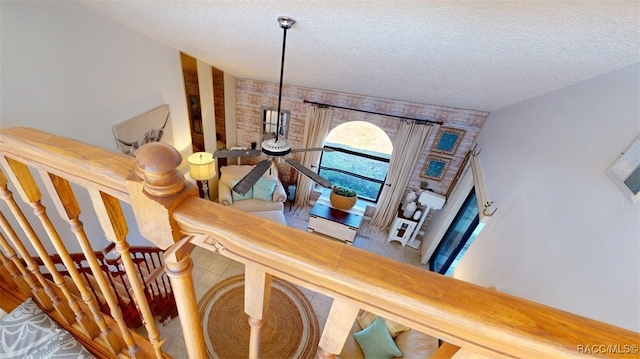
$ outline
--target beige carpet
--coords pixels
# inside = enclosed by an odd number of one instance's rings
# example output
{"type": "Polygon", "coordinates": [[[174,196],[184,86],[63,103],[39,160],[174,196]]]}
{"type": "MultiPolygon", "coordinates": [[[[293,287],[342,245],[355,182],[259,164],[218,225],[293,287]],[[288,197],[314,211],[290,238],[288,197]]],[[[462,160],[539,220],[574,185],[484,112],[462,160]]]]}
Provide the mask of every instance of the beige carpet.
{"type": "MultiPolygon", "coordinates": [[[[283,358],[314,358],[320,337],[320,331],[317,318],[308,299],[292,284],[277,278],[273,278],[272,285],[271,298],[261,335],[261,358],[278,359],[283,358]]],[[[199,310],[202,322],[208,354],[213,358],[248,358],[250,327],[248,323],[248,317],[244,310],[244,274],[231,277],[220,282],[213,287],[204,295],[199,304],[199,310]]]]}

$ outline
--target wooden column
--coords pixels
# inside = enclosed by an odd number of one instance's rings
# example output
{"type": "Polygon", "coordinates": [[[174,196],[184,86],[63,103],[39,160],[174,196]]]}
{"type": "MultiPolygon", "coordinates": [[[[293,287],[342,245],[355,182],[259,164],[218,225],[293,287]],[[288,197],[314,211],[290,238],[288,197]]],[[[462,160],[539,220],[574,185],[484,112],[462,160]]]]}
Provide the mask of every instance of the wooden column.
{"type": "Polygon", "coordinates": [[[165,266],[171,281],[189,358],[201,358],[207,356],[200,320],[191,272],[192,266],[188,248],[188,239],[183,238],[177,223],[172,217],[173,211],[186,199],[198,196],[197,188],[192,183],[186,183],[183,175],[177,169],[181,162],[181,157],[177,150],[165,143],[155,142],[143,146],[135,152],[137,163],[135,172],[130,175],[126,183],[135,217],[141,234],[158,247],[168,251],[165,255],[165,266]]]}
{"type": "Polygon", "coordinates": [[[264,318],[269,306],[272,276],[264,271],[250,264],[246,264],[245,271],[245,311],[249,316],[248,321],[251,328],[250,332],[249,353],[249,358],[260,358],[260,337],[261,329],[264,324],[264,318]]]}
{"type": "Polygon", "coordinates": [[[349,302],[336,298],[333,302],[319,344],[319,348],[317,353],[318,358],[325,359],[333,358],[340,353],[348,336],[359,311],[359,307],[349,302]]]}

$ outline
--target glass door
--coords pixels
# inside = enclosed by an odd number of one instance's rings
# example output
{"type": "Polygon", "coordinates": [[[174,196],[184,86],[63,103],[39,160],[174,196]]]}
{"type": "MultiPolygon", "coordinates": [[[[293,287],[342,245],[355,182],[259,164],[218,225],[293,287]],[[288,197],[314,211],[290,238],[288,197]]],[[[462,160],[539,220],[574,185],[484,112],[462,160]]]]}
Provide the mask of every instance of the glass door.
{"type": "Polygon", "coordinates": [[[430,260],[430,270],[436,272],[446,275],[450,275],[462,256],[480,231],[479,220],[479,211],[474,187],[472,188],[467,198],[454,219],[435,251],[430,260]]]}

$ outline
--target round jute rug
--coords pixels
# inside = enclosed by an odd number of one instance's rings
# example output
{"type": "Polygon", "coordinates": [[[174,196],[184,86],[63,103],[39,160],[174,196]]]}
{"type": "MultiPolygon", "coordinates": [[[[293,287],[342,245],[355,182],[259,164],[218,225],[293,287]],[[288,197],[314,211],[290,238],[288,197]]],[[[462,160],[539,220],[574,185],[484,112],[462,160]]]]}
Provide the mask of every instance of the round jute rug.
{"type": "MultiPolygon", "coordinates": [[[[296,358],[314,358],[320,338],[319,324],[310,302],[300,290],[290,283],[274,277],[272,281],[271,298],[268,310],[265,316],[265,323],[261,330],[261,358],[275,359],[296,358]]],[[[208,354],[213,358],[248,358],[250,327],[248,323],[248,316],[244,311],[244,274],[231,277],[220,282],[213,287],[204,295],[199,304],[199,308],[208,354]]]]}

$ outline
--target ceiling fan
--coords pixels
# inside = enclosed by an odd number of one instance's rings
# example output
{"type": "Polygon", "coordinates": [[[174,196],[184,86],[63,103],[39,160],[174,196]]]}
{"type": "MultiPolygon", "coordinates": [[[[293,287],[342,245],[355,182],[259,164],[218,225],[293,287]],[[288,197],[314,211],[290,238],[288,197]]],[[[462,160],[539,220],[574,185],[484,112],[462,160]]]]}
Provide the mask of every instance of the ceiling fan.
{"type": "MultiPolygon", "coordinates": [[[[257,157],[264,153],[270,158],[261,161],[243,178],[233,187],[233,191],[245,195],[266,171],[271,168],[271,159],[285,156],[291,153],[314,151],[333,151],[332,149],[326,148],[316,148],[292,149],[290,142],[286,139],[280,137],[281,105],[285,54],[286,36],[287,31],[295,24],[296,20],[292,18],[282,16],[278,18],[279,26],[284,29],[281,64],[276,129],[274,138],[264,140],[261,144],[261,149],[241,150],[230,150],[224,149],[218,150],[213,154],[214,158],[229,157],[257,157]]],[[[290,158],[283,158],[287,163],[303,174],[324,187],[331,187],[331,183],[327,180],[301,164],[290,158]]]]}

